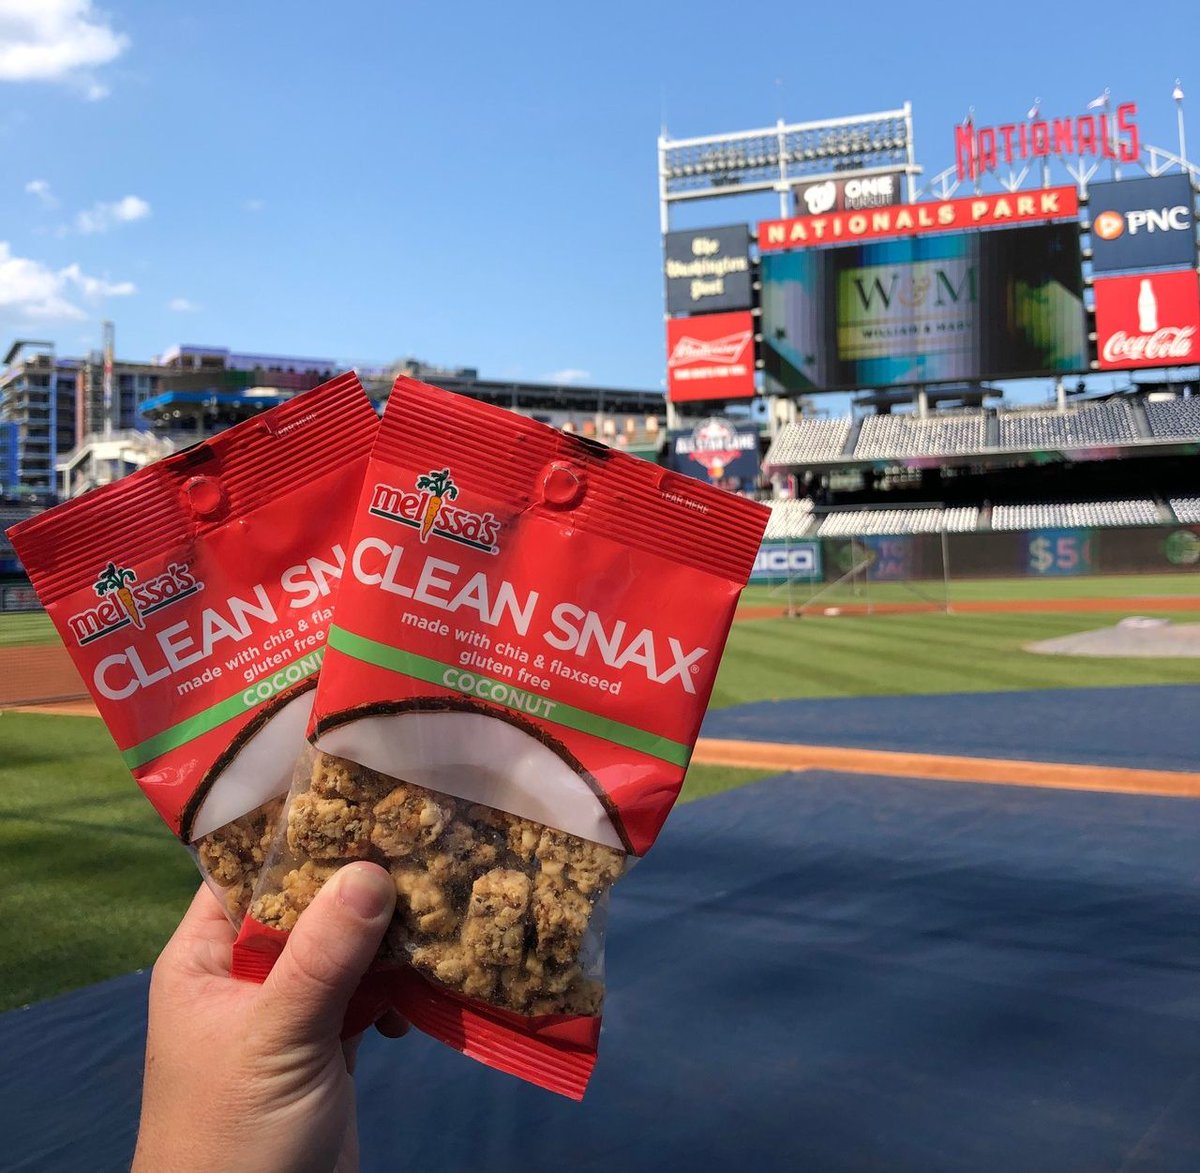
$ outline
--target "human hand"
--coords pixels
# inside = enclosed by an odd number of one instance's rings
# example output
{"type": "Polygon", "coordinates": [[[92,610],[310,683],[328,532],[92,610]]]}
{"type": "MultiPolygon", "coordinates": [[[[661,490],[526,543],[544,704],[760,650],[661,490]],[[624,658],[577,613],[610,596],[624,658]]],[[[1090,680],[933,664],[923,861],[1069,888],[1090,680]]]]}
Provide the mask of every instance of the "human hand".
{"type": "MultiPolygon", "coordinates": [[[[266,982],[261,987],[229,977],[234,931],[215,896],[203,886],[154,967],[151,983],[142,1112],[133,1173],[252,1169],[256,1172],[356,1170],[358,1153],[352,1074],[358,1038],[343,1043],[340,1034],[348,1003],[377,950],[395,905],[396,891],[387,871],[371,863],[352,863],[340,869],[304,911],[266,982]]],[[[396,1038],[408,1028],[403,1019],[391,1012],[375,1024],[380,1032],[396,1038]]]]}

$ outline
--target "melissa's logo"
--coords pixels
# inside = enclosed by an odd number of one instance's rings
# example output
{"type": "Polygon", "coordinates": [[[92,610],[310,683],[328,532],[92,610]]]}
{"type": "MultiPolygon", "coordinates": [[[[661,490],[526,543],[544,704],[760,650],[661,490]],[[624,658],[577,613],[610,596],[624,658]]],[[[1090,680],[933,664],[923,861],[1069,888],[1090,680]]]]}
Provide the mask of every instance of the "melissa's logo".
{"type": "Polygon", "coordinates": [[[136,572],[110,561],[99,574],[92,588],[101,601],[95,606],[68,617],[67,623],[80,646],[85,645],[131,625],[142,631],[146,626],[146,618],[164,608],[201,590],[204,584],[195,579],[186,563],[170,563],[163,572],[143,582],[139,582],[136,572]]]}
{"type": "Polygon", "coordinates": [[[448,468],[419,475],[414,482],[415,491],[381,483],[375,485],[369,510],[370,514],[416,529],[420,540],[427,543],[431,537],[443,538],[491,554],[497,553],[500,521],[489,511],[481,515],[449,503],[458,499],[459,491],[448,468]]]}

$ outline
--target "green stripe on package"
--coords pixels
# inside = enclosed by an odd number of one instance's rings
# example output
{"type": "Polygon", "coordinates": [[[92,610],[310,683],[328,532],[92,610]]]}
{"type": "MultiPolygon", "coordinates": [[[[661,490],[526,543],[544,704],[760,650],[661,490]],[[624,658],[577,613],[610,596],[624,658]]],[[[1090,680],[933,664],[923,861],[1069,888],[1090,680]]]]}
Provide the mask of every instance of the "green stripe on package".
{"type": "Polygon", "coordinates": [[[563,727],[589,734],[681,767],[687,767],[691,751],[686,745],[560,702],[544,695],[458,666],[408,652],[358,635],[335,625],[330,628],[327,645],[347,656],[406,676],[497,704],[563,727]]]}
{"type": "Polygon", "coordinates": [[[132,770],[211,731],[224,723],[261,705],[319,670],[325,653],[323,648],[296,657],[280,666],[272,672],[204,710],[123,751],[122,758],[132,770]]]}

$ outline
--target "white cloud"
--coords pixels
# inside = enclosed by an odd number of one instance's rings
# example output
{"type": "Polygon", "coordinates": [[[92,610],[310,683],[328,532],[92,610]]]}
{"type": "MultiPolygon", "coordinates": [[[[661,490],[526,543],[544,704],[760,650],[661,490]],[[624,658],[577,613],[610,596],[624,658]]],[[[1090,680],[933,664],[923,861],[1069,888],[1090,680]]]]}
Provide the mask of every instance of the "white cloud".
{"type": "Polygon", "coordinates": [[[184,313],[198,312],[200,308],[197,304],[184,297],[175,297],[170,300],[167,307],[171,312],[184,313]]]}
{"type": "Polygon", "coordinates": [[[0,241],[0,315],[29,321],[84,320],[88,314],[77,303],[79,296],[91,302],[104,297],[133,295],[137,288],[130,282],[115,283],[83,273],[77,263],[55,272],[40,261],[12,255],[8,242],[0,241]]]}
{"type": "Polygon", "coordinates": [[[59,202],[52,192],[48,181],[41,179],[35,179],[28,182],[25,186],[26,192],[35,196],[44,207],[51,208],[57,207],[59,202]]]}
{"type": "Polygon", "coordinates": [[[544,380],[551,383],[562,384],[570,384],[584,381],[590,378],[590,371],[574,368],[566,368],[545,375],[544,380]]]}
{"type": "Polygon", "coordinates": [[[127,195],[119,200],[111,202],[98,202],[92,209],[79,213],[76,219],[76,227],[82,234],[104,233],[117,224],[133,222],[147,217],[151,210],[150,204],[139,196],[127,195]]]}
{"type": "Polygon", "coordinates": [[[247,198],[243,204],[245,210],[252,213],[257,213],[262,211],[265,206],[265,201],[258,198],[247,198]]]}
{"type": "Polygon", "coordinates": [[[113,62],[128,46],[129,38],[111,29],[106,18],[93,9],[91,0],[0,0],[0,81],[22,82],[35,81],[65,82],[79,87],[84,96],[94,100],[105,95],[108,90],[92,76],[91,69],[113,62]]]}

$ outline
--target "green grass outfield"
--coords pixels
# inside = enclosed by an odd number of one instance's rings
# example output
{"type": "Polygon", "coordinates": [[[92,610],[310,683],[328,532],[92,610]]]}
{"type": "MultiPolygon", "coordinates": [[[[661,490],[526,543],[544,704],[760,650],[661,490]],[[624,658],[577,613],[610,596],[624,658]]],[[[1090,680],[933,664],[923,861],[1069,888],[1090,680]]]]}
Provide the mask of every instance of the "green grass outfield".
{"type": "MultiPolygon", "coordinates": [[[[1200,682],[1200,659],[1151,659],[1045,656],[1024,651],[1025,644],[1113,625],[1126,611],[1078,613],[928,613],[832,618],[772,618],[739,622],[733,626],[712,696],[711,707],[724,707],[768,699],[1001,691],[1200,682]]],[[[1143,614],[1189,622],[1190,616],[1145,610],[1143,614]]]]}
{"type": "MultiPolygon", "coordinates": [[[[7,712],[0,714],[0,1012],[150,965],[177,923],[200,880],[190,855],[175,841],[129,775],[99,719],[7,712]]],[[[762,776],[758,771],[696,766],[689,773],[683,800],[705,796],[762,776]]]]}
{"type": "MultiPolygon", "coordinates": [[[[949,585],[949,600],[954,601],[1143,597],[1171,597],[1200,595],[1200,572],[1193,574],[1095,576],[997,579],[952,581],[949,585]]],[[[939,604],[946,598],[947,588],[941,580],[906,583],[875,583],[843,584],[827,590],[820,599],[834,605],[840,602],[910,602],[926,600],[939,604]]],[[[57,633],[43,612],[0,614],[0,647],[57,642],[57,633]]],[[[781,610],[788,605],[788,589],[783,586],[752,586],[742,592],[741,606],[780,606],[781,610]]],[[[823,585],[797,582],[792,589],[793,602],[802,604],[823,585]]]]}
{"type": "Polygon", "coordinates": [[[0,615],[0,647],[53,643],[58,642],[58,636],[48,616],[43,612],[30,612],[28,613],[13,613],[0,615]]]}
{"type": "MultiPolygon", "coordinates": [[[[191,859],[171,837],[129,776],[106,732],[97,719],[7,712],[0,715],[0,1011],[150,964],[179,918],[198,880],[191,859]]],[[[1125,612],[1072,614],[934,613],[854,618],[772,618],[739,622],[733,628],[713,693],[714,708],[767,699],[1200,682],[1200,660],[1152,660],[1046,657],[1024,652],[1024,643],[1108,625],[1125,612]]],[[[693,766],[685,783],[684,800],[726,790],[763,774],[755,771],[693,766]]],[[[1136,593],[1149,593],[1152,580],[1139,578],[1136,593]]],[[[1181,587],[1186,580],[1171,577],[1166,583],[1181,587]]],[[[1063,582],[1036,584],[1059,589],[1063,582]]]]}

